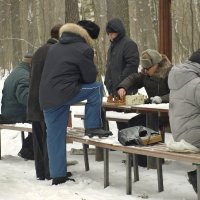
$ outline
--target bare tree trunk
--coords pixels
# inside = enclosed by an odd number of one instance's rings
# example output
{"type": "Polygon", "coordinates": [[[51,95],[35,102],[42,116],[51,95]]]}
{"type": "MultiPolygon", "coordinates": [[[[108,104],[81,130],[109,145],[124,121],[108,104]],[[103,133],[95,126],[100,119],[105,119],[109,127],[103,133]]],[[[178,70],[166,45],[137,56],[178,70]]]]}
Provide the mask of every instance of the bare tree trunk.
{"type": "Polygon", "coordinates": [[[22,58],[22,47],[20,39],[21,37],[21,28],[18,28],[21,26],[20,21],[19,3],[21,3],[18,1],[11,1],[11,12],[12,30],[12,41],[13,45],[12,54],[12,63],[14,67],[22,58]]]}
{"type": "Polygon", "coordinates": [[[113,18],[115,17],[115,11],[114,7],[115,3],[115,0],[106,0],[107,6],[107,17],[108,21],[113,18]]]}
{"type": "Polygon", "coordinates": [[[131,36],[130,35],[130,31],[129,20],[129,11],[128,0],[115,0],[115,5],[114,3],[115,9],[115,13],[116,17],[117,17],[122,20],[123,23],[125,27],[127,35],[131,36]]]}
{"type": "Polygon", "coordinates": [[[65,23],[69,23],[69,22],[73,23],[77,23],[79,20],[79,13],[78,4],[78,0],[65,0],[65,23]]]}

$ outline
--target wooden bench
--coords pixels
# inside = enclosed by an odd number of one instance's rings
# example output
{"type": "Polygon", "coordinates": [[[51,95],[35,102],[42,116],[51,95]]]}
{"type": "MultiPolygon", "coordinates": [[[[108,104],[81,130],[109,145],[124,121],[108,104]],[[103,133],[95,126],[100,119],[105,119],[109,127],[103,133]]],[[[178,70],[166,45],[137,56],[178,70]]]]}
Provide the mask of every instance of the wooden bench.
{"type": "Polygon", "coordinates": [[[10,130],[19,131],[21,132],[21,136],[22,142],[23,144],[24,138],[24,133],[26,132],[30,132],[30,133],[32,132],[32,128],[30,127],[28,127],[24,125],[24,126],[13,124],[0,124],[0,161],[1,159],[1,130],[3,129],[10,130]]]}
{"type": "Polygon", "coordinates": [[[68,130],[68,135],[73,142],[78,142],[83,144],[84,154],[85,170],[88,171],[89,169],[89,162],[87,153],[87,149],[88,145],[93,145],[96,147],[102,148],[104,152],[104,187],[109,186],[109,150],[113,150],[120,151],[126,153],[126,193],[131,195],[132,191],[132,179],[131,162],[131,158],[133,155],[133,160],[134,182],[139,181],[139,172],[138,168],[137,155],[144,155],[154,157],[156,158],[157,173],[158,187],[158,191],[160,192],[164,190],[163,181],[162,159],[169,159],[181,161],[186,161],[192,164],[195,164],[197,169],[197,179],[198,195],[197,193],[198,200],[200,200],[200,154],[192,153],[182,153],[172,152],[168,151],[166,146],[163,142],[155,145],[149,146],[123,146],[115,140],[112,145],[109,140],[96,138],[92,138],[84,137],[84,130],[80,128],[73,128],[68,130]]]}
{"type": "MultiPolygon", "coordinates": [[[[5,129],[6,130],[10,130],[19,131],[21,132],[21,136],[22,142],[23,144],[24,138],[24,133],[27,132],[32,133],[32,127],[29,127],[20,123],[18,124],[0,124],[0,161],[1,159],[1,130],[5,129]]],[[[72,143],[72,140],[71,142],[70,138],[67,137],[66,140],[67,143],[72,143]]]]}

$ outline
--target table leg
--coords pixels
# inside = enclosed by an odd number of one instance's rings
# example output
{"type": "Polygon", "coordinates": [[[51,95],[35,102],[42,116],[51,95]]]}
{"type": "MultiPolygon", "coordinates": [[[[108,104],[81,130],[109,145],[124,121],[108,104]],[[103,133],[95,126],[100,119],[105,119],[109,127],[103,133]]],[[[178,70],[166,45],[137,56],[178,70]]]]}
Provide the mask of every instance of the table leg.
{"type": "Polygon", "coordinates": [[[89,171],[89,165],[88,154],[87,150],[88,146],[87,144],[83,144],[83,149],[84,157],[85,167],[85,171],[89,171]]]}
{"type": "Polygon", "coordinates": [[[132,195],[132,180],[131,165],[131,160],[132,154],[128,153],[126,155],[126,194],[130,195],[131,193],[132,195]]]}
{"type": "Polygon", "coordinates": [[[109,187],[109,149],[104,149],[104,187],[105,189],[108,185],[109,187]]]}
{"type": "Polygon", "coordinates": [[[133,163],[134,177],[134,182],[140,181],[139,180],[139,176],[138,163],[138,155],[134,154],[133,155],[133,163]]]}
{"type": "Polygon", "coordinates": [[[160,192],[164,190],[163,182],[163,178],[162,163],[162,159],[160,158],[156,158],[157,169],[158,183],[158,191],[160,192]]]}

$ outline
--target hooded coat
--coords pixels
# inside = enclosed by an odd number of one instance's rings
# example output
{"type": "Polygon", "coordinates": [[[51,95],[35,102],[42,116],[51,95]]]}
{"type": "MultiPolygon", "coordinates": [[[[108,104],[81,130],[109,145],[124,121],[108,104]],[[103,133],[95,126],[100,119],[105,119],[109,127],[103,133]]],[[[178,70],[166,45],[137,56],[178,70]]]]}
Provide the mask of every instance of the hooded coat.
{"type": "Polygon", "coordinates": [[[45,45],[44,45],[37,50],[33,56],[32,61],[32,68],[30,80],[30,89],[29,93],[28,102],[27,116],[28,120],[37,121],[43,120],[44,118],[43,113],[40,107],[39,100],[39,87],[42,73],[44,66],[44,65],[48,50],[49,50],[50,46],[58,42],[59,41],[53,38],[50,38],[45,45]]]}
{"type": "MultiPolygon", "coordinates": [[[[120,83],[121,82],[132,73],[136,73],[138,72],[139,60],[139,54],[137,45],[135,42],[125,35],[125,31],[124,27],[122,23],[119,19],[113,19],[108,22],[108,23],[106,28],[107,32],[112,31],[118,33],[118,35],[111,44],[108,51],[107,58],[107,62],[105,80],[105,84],[109,93],[110,94],[117,95],[117,88],[120,83]]],[[[130,87],[127,92],[129,94],[138,92],[135,90],[131,87],[130,87]]]]}
{"type": "Polygon", "coordinates": [[[21,122],[25,122],[26,120],[26,115],[27,103],[29,87],[30,69],[30,64],[29,64],[25,62],[22,62],[16,66],[6,79],[4,83],[4,86],[2,92],[2,102],[1,110],[2,116],[6,119],[11,121],[14,123],[21,122]]]}
{"type": "Polygon", "coordinates": [[[168,85],[169,83],[170,93],[169,113],[170,125],[174,140],[179,141],[182,139],[200,149],[200,64],[189,61],[184,62],[186,63],[174,66],[169,74],[168,85]]]}
{"type": "Polygon", "coordinates": [[[86,83],[92,83],[96,81],[97,74],[97,70],[95,65],[93,61],[94,53],[93,49],[91,48],[92,40],[88,33],[85,29],[78,25],[74,24],[67,24],[62,26],[60,30],[61,37],[58,43],[50,47],[46,58],[39,89],[39,95],[40,105],[42,109],[47,109],[55,106],[62,105],[66,101],[71,99],[77,95],[80,90],[81,84],[86,83]]]}
{"type": "Polygon", "coordinates": [[[168,76],[170,69],[171,71],[172,66],[166,63],[161,67],[159,67],[156,73],[152,76],[151,77],[141,72],[139,73],[134,73],[128,76],[124,81],[119,84],[118,89],[123,88],[127,91],[129,90],[129,88],[139,89],[143,87],[144,87],[147,93],[148,97],[160,96],[162,100],[163,103],[168,103],[169,101],[169,91],[170,93],[168,86],[168,76]]]}

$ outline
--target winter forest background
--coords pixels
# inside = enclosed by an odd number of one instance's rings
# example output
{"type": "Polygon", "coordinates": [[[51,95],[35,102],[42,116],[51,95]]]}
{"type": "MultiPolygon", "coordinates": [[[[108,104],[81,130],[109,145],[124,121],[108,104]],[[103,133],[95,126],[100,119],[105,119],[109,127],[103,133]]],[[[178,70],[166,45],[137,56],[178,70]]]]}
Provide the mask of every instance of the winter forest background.
{"type": "MultiPolygon", "coordinates": [[[[117,17],[121,18],[125,25],[127,33],[138,45],[140,53],[147,48],[157,49],[159,33],[158,30],[158,6],[159,0],[0,0],[0,60],[1,76],[5,74],[6,69],[11,70],[21,59],[24,53],[28,51],[33,52],[39,47],[46,42],[49,36],[49,31],[52,26],[58,23],[63,24],[67,22],[76,22],[81,19],[90,19],[95,21],[101,28],[100,36],[96,42],[95,47],[97,54],[96,61],[100,74],[104,74],[105,70],[106,54],[109,43],[105,30],[106,22],[113,17],[117,17]]],[[[172,26],[172,63],[179,63],[187,59],[189,55],[199,47],[200,39],[200,0],[172,0],[171,4],[172,26]]]]}

